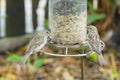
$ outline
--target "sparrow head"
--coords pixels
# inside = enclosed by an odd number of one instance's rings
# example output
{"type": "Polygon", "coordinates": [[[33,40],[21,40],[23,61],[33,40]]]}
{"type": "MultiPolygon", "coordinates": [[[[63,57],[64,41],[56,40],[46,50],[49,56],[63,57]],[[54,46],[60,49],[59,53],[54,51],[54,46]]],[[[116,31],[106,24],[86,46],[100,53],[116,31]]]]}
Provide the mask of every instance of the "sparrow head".
{"type": "Polygon", "coordinates": [[[86,28],[89,30],[96,30],[98,29],[94,26],[91,25],[86,28]]]}
{"type": "Polygon", "coordinates": [[[49,30],[45,30],[45,34],[49,37],[47,38],[51,38],[51,34],[49,30]]]}
{"type": "Polygon", "coordinates": [[[96,27],[91,25],[86,27],[88,28],[87,29],[88,33],[98,33],[98,31],[96,27]]]}
{"type": "Polygon", "coordinates": [[[44,29],[45,30],[41,30],[40,34],[44,34],[47,35],[51,33],[49,31],[44,29]]]}

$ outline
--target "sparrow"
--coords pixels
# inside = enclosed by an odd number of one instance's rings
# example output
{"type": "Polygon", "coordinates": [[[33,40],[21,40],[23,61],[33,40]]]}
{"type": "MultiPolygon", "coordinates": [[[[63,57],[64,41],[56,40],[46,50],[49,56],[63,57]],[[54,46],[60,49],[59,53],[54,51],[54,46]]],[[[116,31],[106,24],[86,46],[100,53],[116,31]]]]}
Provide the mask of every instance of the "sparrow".
{"type": "Polygon", "coordinates": [[[97,28],[95,26],[89,25],[91,26],[87,26],[87,39],[90,49],[96,53],[98,57],[99,64],[102,66],[106,65],[107,63],[104,58],[102,54],[102,50],[104,49],[105,45],[103,41],[101,40],[99,35],[98,32],[97,28]]]}
{"type": "Polygon", "coordinates": [[[25,56],[19,65],[24,65],[27,60],[31,54],[35,53],[39,51],[40,51],[40,49],[44,47],[47,42],[49,35],[49,31],[45,30],[42,30],[38,32],[37,33],[28,44],[25,52],[25,56]]]}

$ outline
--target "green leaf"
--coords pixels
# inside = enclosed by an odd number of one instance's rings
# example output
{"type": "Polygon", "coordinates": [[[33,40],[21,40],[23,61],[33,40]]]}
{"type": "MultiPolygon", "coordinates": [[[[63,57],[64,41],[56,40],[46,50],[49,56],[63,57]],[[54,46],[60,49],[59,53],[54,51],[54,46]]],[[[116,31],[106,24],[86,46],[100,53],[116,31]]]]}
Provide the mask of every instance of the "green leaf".
{"type": "Polygon", "coordinates": [[[41,59],[37,59],[34,63],[34,66],[37,68],[41,67],[44,63],[45,62],[45,58],[39,58],[41,59]]]}
{"type": "Polygon", "coordinates": [[[0,80],[5,80],[5,78],[4,77],[0,77],[0,80]]]}
{"type": "Polygon", "coordinates": [[[95,54],[90,54],[88,57],[89,59],[95,62],[99,61],[98,60],[97,54],[93,53],[95,54]]]}
{"type": "Polygon", "coordinates": [[[11,55],[7,58],[6,57],[6,61],[11,62],[21,62],[23,57],[24,56],[13,55],[15,54],[11,55]]]}
{"type": "Polygon", "coordinates": [[[92,3],[88,1],[88,3],[87,4],[90,11],[93,12],[93,7],[92,3]]]}
{"type": "Polygon", "coordinates": [[[6,54],[10,55],[6,58],[6,61],[11,62],[21,62],[23,57],[24,56],[20,56],[15,53],[14,53],[7,51],[6,50],[6,54]]]}
{"type": "Polygon", "coordinates": [[[49,23],[48,19],[45,19],[45,29],[48,29],[49,25],[49,23]]]}
{"type": "Polygon", "coordinates": [[[93,13],[88,16],[88,20],[87,20],[89,24],[101,19],[105,18],[106,15],[102,13],[93,13]]]}
{"type": "Polygon", "coordinates": [[[113,70],[113,77],[116,78],[117,78],[119,74],[118,73],[117,71],[113,70]]]}
{"type": "Polygon", "coordinates": [[[0,78],[0,80],[5,80],[5,78],[0,78]]]}

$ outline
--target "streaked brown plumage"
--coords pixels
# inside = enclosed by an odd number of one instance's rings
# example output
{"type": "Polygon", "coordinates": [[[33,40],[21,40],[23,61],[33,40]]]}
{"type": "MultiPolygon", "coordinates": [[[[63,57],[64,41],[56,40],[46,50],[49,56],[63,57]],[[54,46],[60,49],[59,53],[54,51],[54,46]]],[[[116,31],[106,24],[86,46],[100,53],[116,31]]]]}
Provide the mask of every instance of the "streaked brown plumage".
{"type": "Polygon", "coordinates": [[[91,49],[92,49],[92,51],[96,52],[97,56],[98,54],[98,59],[101,66],[102,64],[102,66],[107,64],[107,63],[103,57],[102,54],[102,50],[104,49],[105,45],[103,41],[101,39],[100,41],[100,36],[99,35],[96,27],[91,25],[89,26],[87,26],[88,33],[87,34],[87,40],[89,44],[91,49]]]}
{"type": "Polygon", "coordinates": [[[46,30],[42,30],[38,32],[32,39],[27,46],[27,48],[25,52],[25,56],[20,64],[20,65],[24,65],[26,61],[29,57],[30,55],[37,52],[42,48],[44,47],[44,46],[47,42],[47,40],[49,32],[46,30]]]}

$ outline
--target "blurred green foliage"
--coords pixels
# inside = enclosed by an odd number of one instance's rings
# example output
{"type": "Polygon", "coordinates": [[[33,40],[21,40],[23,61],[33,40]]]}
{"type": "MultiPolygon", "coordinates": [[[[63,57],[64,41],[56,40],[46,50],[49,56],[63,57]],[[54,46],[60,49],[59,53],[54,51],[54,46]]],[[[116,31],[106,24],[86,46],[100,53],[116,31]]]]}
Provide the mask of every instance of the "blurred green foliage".
{"type": "MultiPolygon", "coordinates": [[[[21,62],[24,56],[20,56],[15,53],[13,53],[8,51],[6,53],[9,55],[6,59],[6,61],[11,62],[21,62]]],[[[33,66],[37,68],[41,67],[45,62],[45,58],[41,57],[40,59],[36,59],[34,62],[33,66]]],[[[27,64],[30,64],[30,59],[28,59],[27,62],[27,64]]]]}
{"type": "Polygon", "coordinates": [[[42,66],[45,62],[45,58],[42,58],[35,60],[34,65],[37,69],[38,68],[42,66]]]}
{"type": "Polygon", "coordinates": [[[87,7],[88,5],[88,9],[90,12],[94,12],[93,8],[93,4],[89,1],[88,0],[87,7]]]}
{"type": "Polygon", "coordinates": [[[106,16],[104,13],[93,13],[88,16],[88,20],[87,20],[89,24],[94,22],[98,20],[104,19],[106,16]]]}
{"type": "Polygon", "coordinates": [[[112,74],[113,72],[113,77],[116,78],[120,75],[119,74],[116,70],[113,70],[112,74]]]}
{"type": "Polygon", "coordinates": [[[92,61],[97,62],[98,60],[97,54],[95,53],[90,53],[90,55],[87,55],[87,59],[88,58],[92,61]]]}
{"type": "Polygon", "coordinates": [[[23,57],[24,56],[19,56],[14,53],[6,51],[8,52],[5,52],[9,55],[6,59],[6,61],[11,62],[21,62],[23,57]]]}
{"type": "Polygon", "coordinates": [[[5,80],[5,78],[4,77],[0,77],[0,80],[5,80]]]}
{"type": "Polygon", "coordinates": [[[45,19],[45,29],[48,29],[49,27],[49,23],[48,19],[45,19]]]}
{"type": "Polygon", "coordinates": [[[90,24],[98,20],[104,19],[106,16],[104,13],[99,13],[95,12],[93,8],[93,5],[89,0],[88,2],[87,6],[88,4],[88,9],[90,13],[88,16],[87,20],[88,24],[90,24]]]}

